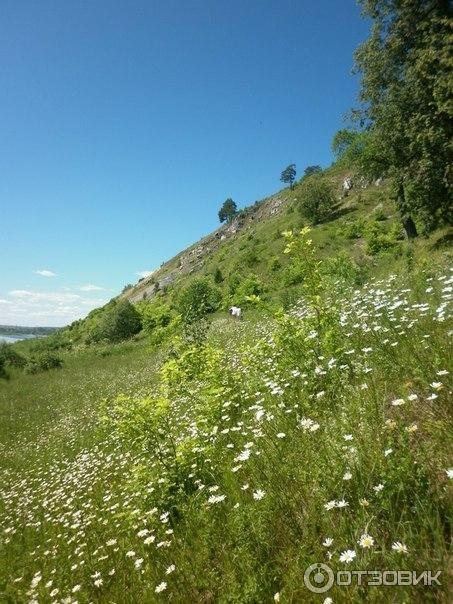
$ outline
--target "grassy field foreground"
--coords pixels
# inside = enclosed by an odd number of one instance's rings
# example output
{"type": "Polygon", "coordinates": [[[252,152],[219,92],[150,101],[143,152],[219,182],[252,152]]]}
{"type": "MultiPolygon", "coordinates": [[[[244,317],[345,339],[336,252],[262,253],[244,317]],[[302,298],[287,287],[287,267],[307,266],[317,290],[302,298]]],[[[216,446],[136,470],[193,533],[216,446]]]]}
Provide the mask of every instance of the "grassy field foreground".
{"type": "Polygon", "coordinates": [[[175,337],[164,354],[154,354],[143,340],[105,356],[95,351],[69,354],[63,369],[4,383],[0,395],[1,468],[0,473],[0,602],[126,603],[173,602],[414,602],[447,601],[452,469],[450,347],[452,334],[449,313],[453,279],[450,272],[434,267],[402,276],[391,275],[357,289],[323,277],[306,237],[287,234],[288,257],[304,257],[305,276],[300,303],[287,312],[252,322],[218,318],[208,327],[198,326],[188,335],[175,337]],[[304,583],[304,571],[314,563],[325,563],[333,570],[384,570],[441,571],[440,586],[407,586],[335,585],[323,594],[310,591],[304,583]]]}

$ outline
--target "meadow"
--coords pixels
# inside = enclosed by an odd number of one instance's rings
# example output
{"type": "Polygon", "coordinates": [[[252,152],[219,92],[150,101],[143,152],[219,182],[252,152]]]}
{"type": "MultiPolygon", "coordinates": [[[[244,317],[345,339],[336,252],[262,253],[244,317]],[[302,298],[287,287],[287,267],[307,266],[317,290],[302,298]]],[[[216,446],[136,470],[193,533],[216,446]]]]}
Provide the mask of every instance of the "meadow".
{"type": "Polygon", "coordinates": [[[448,582],[452,469],[451,420],[451,323],[449,316],[453,278],[445,265],[434,263],[367,281],[361,288],[323,271],[307,230],[285,234],[287,258],[294,264],[303,256],[304,277],[297,302],[284,311],[258,307],[239,322],[222,314],[181,331],[157,349],[144,337],[108,348],[96,347],[67,352],[63,368],[36,375],[13,375],[0,389],[1,468],[0,473],[0,602],[38,603],[261,602],[448,602],[448,582]],[[335,585],[326,593],[312,593],[304,583],[304,572],[313,563],[325,563],[335,570],[386,570],[441,571],[440,585],[391,586],[335,585]]]}

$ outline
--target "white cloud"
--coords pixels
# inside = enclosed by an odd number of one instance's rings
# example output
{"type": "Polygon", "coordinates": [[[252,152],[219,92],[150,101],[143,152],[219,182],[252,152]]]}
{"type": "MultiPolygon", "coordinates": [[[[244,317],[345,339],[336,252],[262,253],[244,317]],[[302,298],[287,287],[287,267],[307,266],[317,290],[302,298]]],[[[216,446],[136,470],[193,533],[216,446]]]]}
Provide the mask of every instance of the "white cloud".
{"type": "Polygon", "coordinates": [[[8,293],[13,298],[27,301],[27,303],[33,303],[37,301],[44,301],[58,303],[69,302],[69,301],[73,302],[82,299],[80,295],[76,294],[57,292],[39,292],[24,290],[13,290],[8,293]]]}
{"type": "Polygon", "coordinates": [[[94,291],[103,291],[106,289],[105,288],[91,284],[87,284],[77,288],[81,291],[89,292],[94,291]]]}
{"type": "Polygon", "coordinates": [[[0,300],[0,323],[7,324],[54,326],[61,326],[83,317],[91,310],[106,303],[105,299],[83,295],[67,291],[54,291],[48,292],[24,290],[11,290],[6,298],[0,300]]]}
{"type": "Polygon", "coordinates": [[[138,271],[134,274],[141,278],[145,278],[151,275],[155,272],[156,269],[152,270],[146,270],[138,271]]]}
{"type": "Polygon", "coordinates": [[[36,273],[44,277],[50,278],[51,277],[55,277],[56,275],[56,273],[46,269],[40,269],[35,271],[36,273]]]}

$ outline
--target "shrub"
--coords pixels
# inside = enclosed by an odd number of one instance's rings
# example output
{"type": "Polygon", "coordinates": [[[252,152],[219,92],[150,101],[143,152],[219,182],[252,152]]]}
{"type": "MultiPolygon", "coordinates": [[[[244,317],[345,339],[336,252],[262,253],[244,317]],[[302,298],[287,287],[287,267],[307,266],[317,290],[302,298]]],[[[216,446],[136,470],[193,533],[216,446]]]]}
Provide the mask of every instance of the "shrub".
{"type": "Polygon", "coordinates": [[[336,279],[339,278],[348,283],[352,283],[356,285],[362,284],[364,281],[365,273],[364,268],[360,266],[345,252],[339,252],[337,255],[328,259],[323,262],[323,272],[328,275],[336,279]]]}
{"type": "Polygon", "coordinates": [[[135,307],[127,300],[116,301],[102,316],[100,322],[94,329],[92,334],[88,339],[95,342],[105,340],[112,342],[117,342],[131,337],[141,330],[141,323],[140,316],[135,307]]]}
{"type": "Polygon", "coordinates": [[[387,216],[384,211],[383,208],[378,206],[378,208],[377,206],[373,212],[373,214],[374,220],[379,221],[383,221],[387,220],[387,216]]]}
{"type": "Polygon", "coordinates": [[[282,282],[284,286],[293,286],[302,283],[304,276],[304,271],[302,261],[298,261],[300,262],[295,262],[290,265],[286,266],[282,274],[282,282]]]}
{"type": "Polygon", "coordinates": [[[341,235],[348,239],[358,239],[364,235],[365,228],[365,224],[362,218],[355,220],[346,222],[340,227],[339,231],[341,235]]]}
{"type": "Polygon", "coordinates": [[[24,368],[27,373],[34,374],[52,369],[62,368],[63,363],[62,359],[56,355],[50,352],[44,352],[39,355],[31,358],[24,368]]]}
{"type": "Polygon", "coordinates": [[[222,283],[224,279],[224,278],[221,271],[219,267],[216,267],[213,273],[213,278],[215,283],[218,284],[222,283]]]}
{"type": "MultiPolygon", "coordinates": [[[[23,367],[26,363],[26,359],[15,350],[14,349],[11,344],[4,343],[0,343],[0,364],[4,367],[9,364],[9,365],[17,367],[23,367]]],[[[0,373],[1,376],[1,370],[0,373]]]]}
{"type": "Polygon", "coordinates": [[[376,255],[382,252],[388,251],[398,245],[398,241],[402,238],[399,225],[395,225],[387,232],[383,224],[379,222],[373,222],[367,226],[365,233],[365,238],[367,245],[367,252],[372,255],[376,255]]]}
{"type": "Polygon", "coordinates": [[[238,286],[231,298],[231,303],[244,306],[249,302],[249,297],[260,297],[266,292],[266,288],[263,282],[255,275],[251,274],[246,277],[238,286]]]}
{"type": "Polygon", "coordinates": [[[331,213],[335,203],[335,197],[332,186],[321,174],[314,174],[303,180],[299,188],[297,200],[302,216],[315,224],[327,218],[331,213]]]}
{"type": "Polygon", "coordinates": [[[221,299],[221,291],[216,287],[205,277],[195,280],[182,291],[177,304],[177,308],[185,323],[191,323],[202,318],[218,309],[221,299]]]}
{"type": "Polygon", "coordinates": [[[148,302],[139,302],[136,307],[138,313],[139,313],[142,325],[146,331],[151,332],[157,328],[162,327],[166,327],[171,321],[173,316],[171,310],[166,304],[159,300],[148,302]]]}
{"type": "Polygon", "coordinates": [[[71,349],[72,345],[72,341],[69,332],[61,330],[49,336],[42,338],[38,339],[32,343],[30,349],[34,352],[54,351],[63,349],[67,350],[71,349]]]}
{"type": "Polygon", "coordinates": [[[23,367],[26,363],[26,359],[21,355],[15,351],[11,344],[0,343],[0,378],[8,378],[7,367],[8,365],[16,367],[23,367]]]}
{"type": "Polygon", "coordinates": [[[269,269],[271,272],[275,272],[279,270],[281,267],[282,266],[279,257],[275,256],[276,257],[271,258],[269,262],[269,269]]]}
{"type": "Polygon", "coordinates": [[[255,266],[259,261],[259,258],[255,248],[251,248],[253,249],[248,249],[241,255],[240,262],[242,266],[251,267],[255,266]]]}

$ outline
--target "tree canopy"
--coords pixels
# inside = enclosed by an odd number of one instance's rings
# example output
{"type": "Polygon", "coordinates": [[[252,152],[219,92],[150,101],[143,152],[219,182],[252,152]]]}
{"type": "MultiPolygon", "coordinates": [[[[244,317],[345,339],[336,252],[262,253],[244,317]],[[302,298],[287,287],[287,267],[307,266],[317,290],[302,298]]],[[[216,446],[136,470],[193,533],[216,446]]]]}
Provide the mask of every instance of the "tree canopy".
{"type": "Polygon", "coordinates": [[[315,224],[328,217],[331,213],[335,205],[335,195],[331,184],[319,174],[315,173],[303,180],[298,191],[298,195],[297,200],[300,212],[306,218],[315,224]]]}
{"type": "MultiPolygon", "coordinates": [[[[449,0],[360,0],[365,15],[373,20],[372,32],[368,40],[359,47],[355,55],[355,67],[362,75],[360,98],[364,106],[354,114],[361,125],[371,132],[374,161],[380,164],[383,174],[390,177],[394,184],[398,208],[404,221],[411,220],[412,215],[428,229],[449,219],[450,191],[452,180],[450,161],[451,155],[453,104],[452,100],[453,30],[452,8],[449,0]]],[[[334,142],[338,153],[350,142],[344,131],[334,142]]]]}
{"type": "Polygon", "coordinates": [[[322,168],[318,165],[309,165],[311,166],[307,166],[304,171],[304,178],[312,175],[313,174],[314,174],[322,172],[322,168]]]}
{"type": "Polygon", "coordinates": [[[224,221],[230,222],[234,217],[237,213],[237,205],[231,198],[227,198],[223,204],[218,213],[219,219],[221,223],[226,222],[224,221]]]}
{"type": "Polygon", "coordinates": [[[281,175],[280,180],[286,184],[289,184],[291,188],[292,188],[296,175],[296,165],[294,164],[290,164],[282,171],[281,175]]]}

